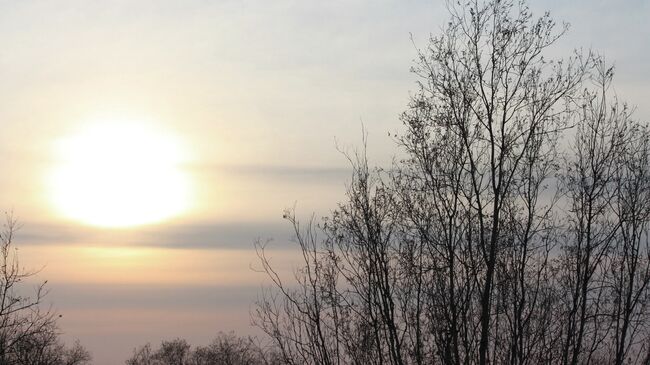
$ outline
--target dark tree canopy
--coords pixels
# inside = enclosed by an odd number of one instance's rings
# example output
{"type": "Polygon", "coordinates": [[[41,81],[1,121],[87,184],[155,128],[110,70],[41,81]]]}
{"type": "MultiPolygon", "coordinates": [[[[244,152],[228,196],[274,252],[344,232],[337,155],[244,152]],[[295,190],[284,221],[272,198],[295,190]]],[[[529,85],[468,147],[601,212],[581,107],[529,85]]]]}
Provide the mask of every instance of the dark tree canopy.
{"type": "Polygon", "coordinates": [[[251,365],[276,365],[281,364],[281,360],[274,352],[263,349],[251,338],[237,336],[231,333],[220,333],[209,345],[192,348],[184,339],[177,339],[169,341],[163,341],[158,349],[154,349],[148,344],[135,349],[132,357],[125,361],[127,365],[251,365]]]}

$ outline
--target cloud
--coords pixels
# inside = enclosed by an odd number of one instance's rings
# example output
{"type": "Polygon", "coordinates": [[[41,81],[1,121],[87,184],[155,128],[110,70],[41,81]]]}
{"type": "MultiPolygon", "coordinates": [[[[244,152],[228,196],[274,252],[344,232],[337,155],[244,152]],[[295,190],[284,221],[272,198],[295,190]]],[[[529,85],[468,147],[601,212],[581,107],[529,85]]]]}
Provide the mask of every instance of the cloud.
{"type": "Polygon", "coordinates": [[[326,182],[331,183],[331,182],[343,184],[350,176],[350,168],[346,167],[310,166],[291,166],[287,165],[283,166],[253,165],[213,165],[208,167],[204,166],[196,168],[209,169],[248,178],[260,178],[272,180],[282,180],[286,182],[300,180],[301,183],[310,182],[326,182]]]}
{"type": "Polygon", "coordinates": [[[278,218],[277,222],[224,222],[165,225],[142,227],[132,230],[110,230],[96,229],[73,225],[41,224],[32,223],[24,224],[17,234],[15,240],[16,246],[30,245],[100,246],[104,245],[114,247],[125,246],[194,249],[251,249],[256,239],[271,239],[276,242],[275,247],[289,247],[292,231],[288,223],[278,218]]]}
{"type": "Polygon", "coordinates": [[[254,302],[260,290],[260,285],[241,286],[217,285],[209,283],[198,283],[192,286],[184,286],[164,284],[136,284],[132,285],[124,284],[94,284],[56,283],[49,284],[50,292],[47,298],[65,316],[67,311],[84,310],[89,308],[96,309],[110,309],[115,310],[153,308],[160,310],[173,309],[180,310],[184,309],[189,310],[214,309],[218,308],[229,309],[241,309],[243,305],[254,302]]]}

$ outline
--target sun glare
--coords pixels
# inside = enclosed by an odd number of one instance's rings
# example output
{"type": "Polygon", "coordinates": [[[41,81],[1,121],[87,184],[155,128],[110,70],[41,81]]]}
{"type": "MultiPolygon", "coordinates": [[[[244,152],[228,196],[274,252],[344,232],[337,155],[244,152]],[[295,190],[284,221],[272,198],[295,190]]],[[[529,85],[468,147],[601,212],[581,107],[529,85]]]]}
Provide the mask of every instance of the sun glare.
{"type": "Polygon", "coordinates": [[[171,136],[163,134],[150,126],[128,121],[106,121],[97,123],[71,136],[59,140],[56,145],[58,163],[50,175],[51,195],[54,206],[63,216],[86,224],[103,227],[127,227],[164,221],[185,211],[189,203],[189,180],[180,167],[186,156],[179,142],[171,136]]]}

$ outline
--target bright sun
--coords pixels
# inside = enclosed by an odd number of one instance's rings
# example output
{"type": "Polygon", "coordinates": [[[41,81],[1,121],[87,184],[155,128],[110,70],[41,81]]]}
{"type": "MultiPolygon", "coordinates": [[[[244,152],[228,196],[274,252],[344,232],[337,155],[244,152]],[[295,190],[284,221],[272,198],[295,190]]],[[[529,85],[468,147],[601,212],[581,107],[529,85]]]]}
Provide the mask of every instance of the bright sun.
{"type": "Polygon", "coordinates": [[[180,165],[187,158],[178,140],[146,125],[128,121],[100,121],[69,137],[59,140],[56,146],[56,152],[59,163],[53,170],[50,178],[52,203],[63,216],[86,224],[103,227],[126,227],[159,222],[180,214],[189,207],[189,182],[180,165]]]}

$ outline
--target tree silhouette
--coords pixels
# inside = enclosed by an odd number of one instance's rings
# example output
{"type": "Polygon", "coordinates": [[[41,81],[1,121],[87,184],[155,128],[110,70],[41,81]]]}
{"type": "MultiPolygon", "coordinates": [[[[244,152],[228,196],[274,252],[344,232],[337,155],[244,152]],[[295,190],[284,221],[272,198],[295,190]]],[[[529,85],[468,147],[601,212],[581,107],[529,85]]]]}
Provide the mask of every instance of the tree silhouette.
{"type": "Polygon", "coordinates": [[[152,350],[151,345],[148,344],[134,350],[132,357],[126,361],[126,365],[211,365],[215,364],[226,365],[273,365],[281,363],[277,355],[272,351],[266,351],[256,344],[252,338],[240,337],[231,334],[220,333],[208,346],[192,348],[184,339],[177,339],[170,341],[163,341],[158,349],[152,350]]]}
{"type": "Polygon", "coordinates": [[[23,287],[25,280],[35,276],[37,272],[25,270],[20,264],[13,241],[18,226],[12,215],[8,214],[3,229],[0,233],[0,364],[13,365],[79,365],[88,364],[91,359],[90,354],[78,343],[69,349],[59,341],[59,331],[56,324],[56,313],[49,308],[43,309],[43,301],[47,292],[45,288],[46,281],[36,285],[33,295],[26,295],[23,287]]]}
{"type": "Polygon", "coordinates": [[[285,216],[292,226],[304,261],[291,282],[281,276],[271,265],[263,242],[256,245],[261,262],[273,285],[261,295],[253,315],[254,323],[270,336],[287,364],[538,364],[645,363],[650,356],[648,310],[650,271],[648,218],[650,184],[649,133],[646,124],[633,120],[629,109],[609,93],[613,71],[595,54],[576,52],[566,59],[550,58],[548,50],[565,32],[568,26],[558,28],[548,13],[535,19],[524,2],[504,1],[448,3],[451,19],[440,35],[431,38],[427,47],[419,51],[413,71],[418,77],[418,88],[401,119],[406,130],[395,140],[406,156],[387,170],[369,168],[364,150],[348,155],[354,173],[344,202],[319,224],[312,219],[304,228],[290,211],[285,216]]]}

